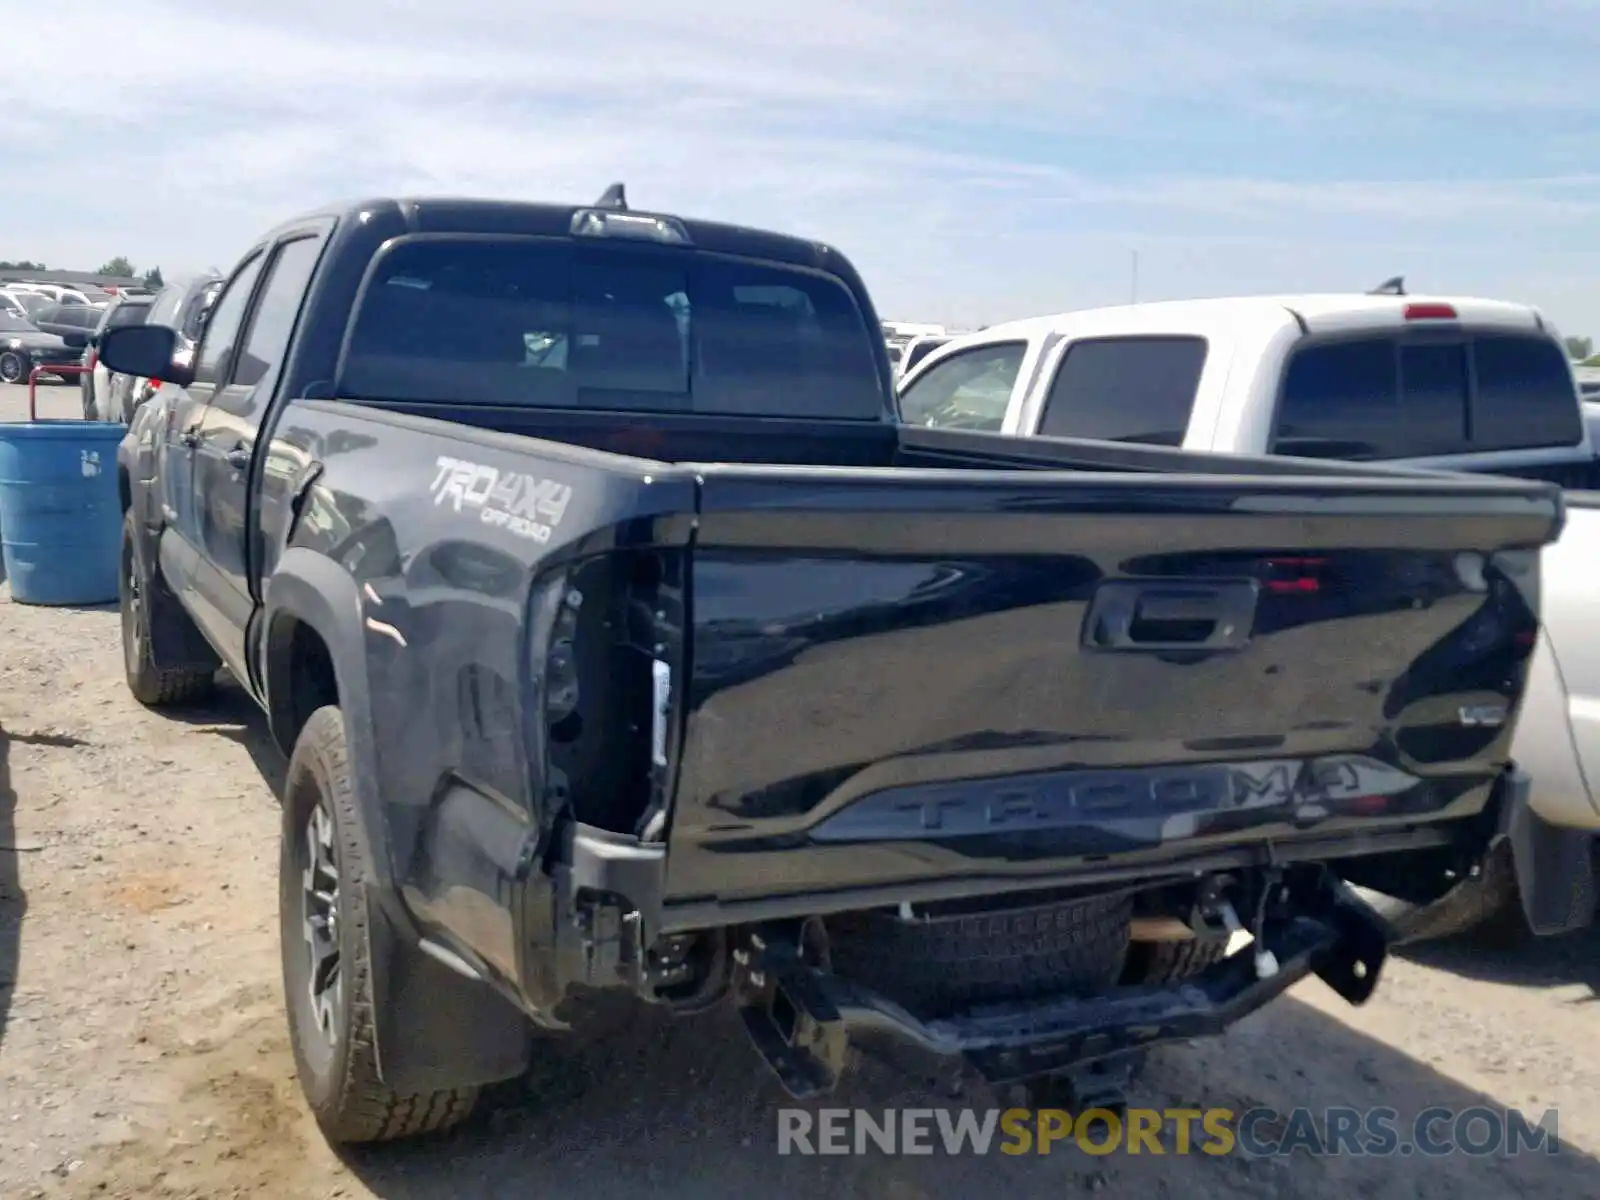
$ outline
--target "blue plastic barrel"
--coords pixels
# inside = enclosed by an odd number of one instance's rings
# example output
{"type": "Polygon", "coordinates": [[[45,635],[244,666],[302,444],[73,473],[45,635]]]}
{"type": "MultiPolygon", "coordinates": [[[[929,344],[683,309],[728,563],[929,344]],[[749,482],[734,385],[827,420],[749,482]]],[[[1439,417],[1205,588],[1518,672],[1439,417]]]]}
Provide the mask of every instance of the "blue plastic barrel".
{"type": "Polygon", "coordinates": [[[13,601],[39,605],[93,605],[115,601],[118,597],[121,515],[116,478],[116,448],[128,428],[121,423],[74,420],[42,420],[23,423],[0,423],[0,547],[13,601]]]}

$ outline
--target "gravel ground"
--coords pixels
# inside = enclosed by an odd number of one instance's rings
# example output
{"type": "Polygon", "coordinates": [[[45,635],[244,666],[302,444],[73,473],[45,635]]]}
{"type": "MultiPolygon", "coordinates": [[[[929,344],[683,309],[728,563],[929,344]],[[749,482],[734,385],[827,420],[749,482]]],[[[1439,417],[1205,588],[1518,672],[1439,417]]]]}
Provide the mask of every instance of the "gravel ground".
{"type": "MultiPolygon", "coordinates": [[[[1095,1190],[1112,1197],[1571,1197],[1600,1195],[1600,1047],[1591,1006],[1600,977],[1600,937],[1583,935],[1508,954],[1451,944],[1392,961],[1377,999],[1351,1010],[1314,980],[1218,1041],[1162,1052],[1134,1101],[1156,1107],[1388,1106],[1407,1118],[1432,1105],[1560,1109],[1561,1154],[1510,1158],[1093,1156],[1061,1147],[1047,1156],[778,1158],[775,1110],[784,1102],[725,1014],[673,1025],[633,1016],[603,1042],[553,1050],[541,1061],[542,1100],[509,1091],[460,1132],[433,1141],[338,1157],[319,1138],[300,1104],[281,1014],[275,925],[276,785],[283,767],[245,697],[231,690],[205,709],[170,717],[143,711],[123,688],[115,612],[17,606],[0,587],[0,1197],[384,1197],[393,1200],[457,1200],[461,1197],[791,1197],[956,1198],[1003,1192],[1017,1200],[1095,1190]]],[[[869,1067],[832,1103],[911,1107],[996,1102],[977,1088],[960,1102],[918,1080],[869,1067]]],[[[73,415],[75,391],[46,388],[45,415],[73,415]]],[[[20,389],[0,389],[0,420],[18,416],[20,389]]]]}

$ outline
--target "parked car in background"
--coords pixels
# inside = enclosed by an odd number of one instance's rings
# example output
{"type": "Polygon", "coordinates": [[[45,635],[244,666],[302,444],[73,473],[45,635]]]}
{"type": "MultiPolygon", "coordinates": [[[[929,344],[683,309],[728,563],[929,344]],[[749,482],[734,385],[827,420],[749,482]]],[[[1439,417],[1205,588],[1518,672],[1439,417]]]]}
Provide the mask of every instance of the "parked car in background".
{"type": "MultiPolygon", "coordinates": [[[[224,281],[220,276],[206,273],[185,282],[166,285],[153,299],[144,322],[176,329],[177,334],[174,364],[186,368],[190,363],[206,318],[224,281]]],[[[131,419],[132,412],[149,399],[159,385],[159,381],[144,377],[130,377],[126,402],[127,418],[114,417],[109,419],[131,419]]]]}
{"type": "Polygon", "coordinates": [[[8,315],[25,320],[29,318],[29,310],[9,292],[0,291],[0,314],[8,315]]]}
{"type": "Polygon", "coordinates": [[[928,357],[932,352],[953,339],[951,335],[922,335],[914,338],[905,345],[898,362],[898,374],[903,375],[912,370],[928,357]]]}
{"type": "Polygon", "coordinates": [[[24,314],[31,323],[33,315],[42,309],[53,305],[53,301],[43,294],[29,290],[16,288],[7,288],[1,292],[13,305],[22,309],[24,314]]]}
{"type": "Polygon", "coordinates": [[[65,285],[31,282],[24,282],[13,286],[24,288],[46,297],[54,303],[66,305],[86,306],[91,303],[90,298],[82,289],[65,285]]]}
{"type": "Polygon", "coordinates": [[[63,338],[41,330],[27,320],[6,314],[0,314],[0,382],[11,384],[25,383],[35,366],[48,368],[59,365],[77,364],[81,356],[80,349],[68,345],[63,338]]]}
{"type": "Polygon", "coordinates": [[[89,369],[80,376],[84,419],[95,421],[126,421],[131,418],[133,378],[110,370],[98,360],[98,341],[107,329],[143,323],[152,305],[152,297],[118,296],[100,312],[100,319],[90,336],[90,342],[83,355],[83,365],[89,369]]]}
{"type": "Polygon", "coordinates": [[[80,352],[87,346],[89,337],[100,320],[102,311],[86,304],[71,304],[58,302],[46,305],[35,310],[30,317],[32,323],[44,332],[57,335],[80,352]]]}

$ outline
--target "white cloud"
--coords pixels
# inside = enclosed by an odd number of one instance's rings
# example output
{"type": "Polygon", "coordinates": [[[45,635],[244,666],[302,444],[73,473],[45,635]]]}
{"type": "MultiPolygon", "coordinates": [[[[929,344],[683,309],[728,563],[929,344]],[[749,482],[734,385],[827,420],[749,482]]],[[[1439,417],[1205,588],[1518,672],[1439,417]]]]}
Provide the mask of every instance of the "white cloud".
{"type": "Polygon", "coordinates": [[[1592,66],[1600,57],[1592,3],[1552,0],[1509,8],[1482,0],[1290,0],[1267,6],[1236,0],[1128,0],[1040,5],[1021,0],[814,0],[776,7],[721,0],[540,1],[279,0],[275,3],[73,0],[74,28],[116,53],[116,69],[64,77],[57,64],[25,59],[0,75],[0,139],[12,161],[0,255],[89,265],[116,252],[178,268],[228,262],[257,231],[298,210],[356,194],[435,191],[582,200],[625,178],[635,204],[794,230],[836,242],[858,262],[886,312],[968,321],[1126,298],[1133,249],[1139,248],[1143,295],[1360,286],[1401,269],[1426,286],[1521,296],[1551,305],[1564,324],[1600,330],[1599,176],[1593,172],[1600,107],[1592,66]],[[1418,146],[1417,163],[1361,145],[1399,132],[1418,146]],[[1492,136],[1491,123],[1515,120],[1518,137],[1492,136]]]}

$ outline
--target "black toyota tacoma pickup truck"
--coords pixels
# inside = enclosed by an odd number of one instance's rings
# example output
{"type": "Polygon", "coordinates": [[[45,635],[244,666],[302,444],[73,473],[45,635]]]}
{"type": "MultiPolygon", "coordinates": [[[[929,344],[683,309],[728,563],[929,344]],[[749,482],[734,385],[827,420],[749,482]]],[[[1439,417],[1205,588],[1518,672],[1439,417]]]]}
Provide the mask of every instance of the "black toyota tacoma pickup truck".
{"type": "Polygon", "coordinates": [[[630,210],[617,187],[595,205],[380,199],[291,220],[262,238],[230,273],[190,365],[175,365],[173,331],[150,325],[107,331],[99,353],[110,369],[164,381],[135,417],[118,456],[125,521],[122,615],[128,685],[150,706],[196,698],[223,665],[260,704],[285,754],[280,916],[286,1001],[301,1086],[329,1139],[364,1142],[445,1127],[466,1114],[481,1086],[524,1073],[536,1039],[574,1028],[608,988],[681,1012],[735,1004],[756,1047],[794,1096],[827,1091],[855,1047],[943,1058],[996,1084],[1109,1104],[1153,1044],[1217,1033],[1313,972],[1355,1004],[1374,988],[1391,930],[1347,886],[1375,863],[1478,855],[1494,827],[1524,670],[1538,628],[1537,555],[1562,522],[1560,494],[1548,484],[901,427],[875,308],[848,260],[814,241],[630,210]]]}

